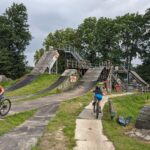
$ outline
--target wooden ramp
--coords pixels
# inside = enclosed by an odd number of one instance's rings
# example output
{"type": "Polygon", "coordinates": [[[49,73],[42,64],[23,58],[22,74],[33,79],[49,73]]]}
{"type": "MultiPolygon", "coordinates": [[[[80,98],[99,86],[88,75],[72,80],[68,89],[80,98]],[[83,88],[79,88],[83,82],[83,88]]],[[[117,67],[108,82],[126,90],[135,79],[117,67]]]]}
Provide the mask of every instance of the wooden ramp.
{"type": "Polygon", "coordinates": [[[58,54],[57,50],[48,50],[50,51],[46,51],[40,59],[33,70],[32,70],[31,74],[41,74],[45,72],[48,67],[49,71],[50,72],[52,68],[59,56],[59,52],[58,54]]]}

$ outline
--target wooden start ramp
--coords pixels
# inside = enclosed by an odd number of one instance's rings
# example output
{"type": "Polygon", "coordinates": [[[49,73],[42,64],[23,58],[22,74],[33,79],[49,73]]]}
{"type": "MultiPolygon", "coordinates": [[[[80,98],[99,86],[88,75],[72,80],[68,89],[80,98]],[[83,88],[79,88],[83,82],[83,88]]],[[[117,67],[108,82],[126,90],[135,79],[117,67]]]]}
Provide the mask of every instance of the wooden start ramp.
{"type": "Polygon", "coordinates": [[[46,52],[45,52],[38,62],[35,67],[32,71],[31,74],[40,74],[44,73],[47,69],[48,67],[49,71],[50,72],[52,68],[59,56],[59,52],[58,54],[57,50],[50,50],[46,52]]]}

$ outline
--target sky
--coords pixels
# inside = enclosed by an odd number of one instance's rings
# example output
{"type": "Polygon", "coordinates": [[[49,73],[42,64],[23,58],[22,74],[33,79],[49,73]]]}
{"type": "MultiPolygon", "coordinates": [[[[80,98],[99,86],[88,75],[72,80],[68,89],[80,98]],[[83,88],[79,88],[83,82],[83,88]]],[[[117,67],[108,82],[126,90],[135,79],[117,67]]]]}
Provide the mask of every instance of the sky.
{"type": "MultiPolygon", "coordinates": [[[[150,0],[0,0],[0,15],[1,15],[5,12],[6,8],[10,7],[11,6],[13,2],[18,3],[22,3],[26,6],[28,15],[28,24],[30,25],[29,29],[31,33],[33,38],[26,50],[25,54],[29,63],[29,65],[33,66],[34,64],[33,58],[35,51],[36,50],[42,48],[43,41],[50,32],[53,32],[58,29],[63,29],[67,27],[77,28],[80,23],[86,18],[91,16],[93,17],[94,16],[98,18],[103,17],[115,18],[117,16],[123,15],[127,13],[134,13],[138,12],[142,14],[144,13],[147,8],[150,8],[150,0]]],[[[135,64],[141,64],[140,60],[136,59],[132,62],[135,64]]]]}

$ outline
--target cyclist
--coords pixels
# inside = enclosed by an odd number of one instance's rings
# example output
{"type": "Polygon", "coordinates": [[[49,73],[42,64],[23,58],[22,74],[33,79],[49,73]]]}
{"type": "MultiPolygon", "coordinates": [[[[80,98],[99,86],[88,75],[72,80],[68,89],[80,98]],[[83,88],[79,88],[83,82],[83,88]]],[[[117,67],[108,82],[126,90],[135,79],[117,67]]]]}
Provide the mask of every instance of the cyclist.
{"type": "Polygon", "coordinates": [[[11,107],[11,101],[7,98],[5,98],[7,99],[3,98],[3,95],[5,91],[3,87],[1,85],[0,87],[0,116],[4,116],[7,115],[11,107]]]}
{"type": "Polygon", "coordinates": [[[5,90],[4,89],[1,85],[0,87],[0,100],[1,100],[5,90]]]}
{"type": "MultiPolygon", "coordinates": [[[[102,91],[100,87],[96,86],[95,90],[93,91],[94,93],[94,100],[93,105],[95,108],[96,101],[98,100],[99,107],[100,109],[100,113],[101,111],[101,103],[103,96],[103,95],[102,91]]],[[[95,110],[95,109],[94,108],[94,110],[95,110]]]]}

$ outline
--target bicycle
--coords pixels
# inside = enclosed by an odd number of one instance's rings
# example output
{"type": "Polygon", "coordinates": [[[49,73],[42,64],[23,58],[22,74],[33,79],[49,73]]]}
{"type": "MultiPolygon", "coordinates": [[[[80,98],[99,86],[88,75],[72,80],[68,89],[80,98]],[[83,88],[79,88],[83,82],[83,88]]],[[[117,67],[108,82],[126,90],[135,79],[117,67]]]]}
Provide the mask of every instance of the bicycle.
{"type": "Polygon", "coordinates": [[[100,118],[99,117],[99,113],[101,113],[101,107],[99,106],[99,102],[96,98],[96,101],[93,102],[93,112],[96,113],[96,119],[100,118]]]}
{"type": "Polygon", "coordinates": [[[11,102],[10,99],[3,97],[0,99],[0,115],[3,116],[7,115],[10,110],[11,106],[11,102]]]}

